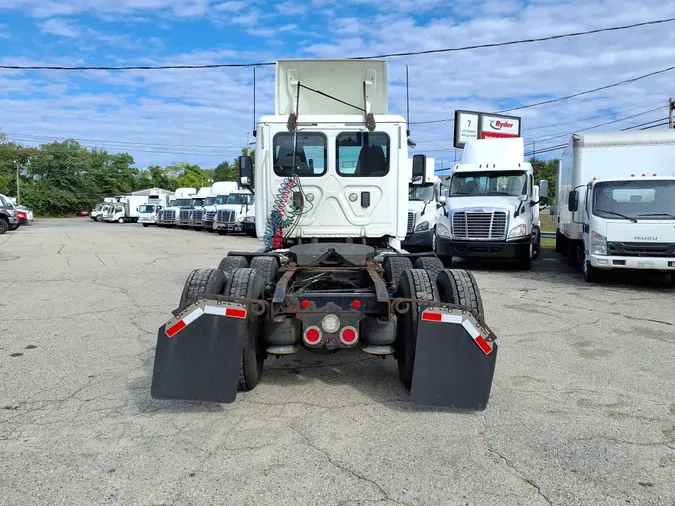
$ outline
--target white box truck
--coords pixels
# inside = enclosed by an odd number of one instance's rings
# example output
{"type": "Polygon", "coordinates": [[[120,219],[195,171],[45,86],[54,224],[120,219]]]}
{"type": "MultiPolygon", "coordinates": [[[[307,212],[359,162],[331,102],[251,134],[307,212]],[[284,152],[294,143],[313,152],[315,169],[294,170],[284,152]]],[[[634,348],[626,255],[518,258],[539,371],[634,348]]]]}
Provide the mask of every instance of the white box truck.
{"type": "Polygon", "coordinates": [[[517,261],[521,269],[529,270],[540,249],[540,201],[546,202],[548,198],[540,199],[540,186],[542,195],[548,195],[548,181],[542,180],[536,186],[532,165],[524,161],[524,139],[519,138],[495,138],[470,140],[466,142],[461,162],[454,167],[450,180],[445,215],[441,217],[437,226],[437,254],[448,259],[453,257],[510,260],[517,261]]]}
{"type": "Polygon", "coordinates": [[[655,131],[638,131],[589,133],[573,135],[561,159],[557,182],[557,217],[556,250],[567,256],[570,265],[581,266],[586,280],[597,280],[598,270],[619,269],[641,269],[669,271],[673,280],[675,269],[675,130],[655,131]]]}
{"type": "Polygon", "coordinates": [[[170,201],[174,198],[174,194],[165,192],[152,191],[148,196],[147,204],[141,205],[139,209],[139,223],[142,223],[144,227],[151,225],[155,225],[157,222],[159,212],[167,207],[168,207],[170,201]]]}
{"type": "MultiPolygon", "coordinates": [[[[409,251],[435,251],[437,246],[436,241],[436,228],[439,218],[444,215],[444,207],[445,197],[441,195],[441,179],[435,175],[435,159],[426,157],[426,172],[421,183],[417,184],[409,183],[407,232],[405,239],[402,243],[402,247],[409,251]]],[[[412,175],[412,159],[409,159],[410,172],[412,175]]]]}
{"type": "Polygon", "coordinates": [[[109,221],[120,223],[136,223],[140,217],[139,210],[140,206],[146,204],[148,200],[148,196],[137,196],[129,195],[121,198],[117,205],[115,205],[113,213],[109,221]]]}

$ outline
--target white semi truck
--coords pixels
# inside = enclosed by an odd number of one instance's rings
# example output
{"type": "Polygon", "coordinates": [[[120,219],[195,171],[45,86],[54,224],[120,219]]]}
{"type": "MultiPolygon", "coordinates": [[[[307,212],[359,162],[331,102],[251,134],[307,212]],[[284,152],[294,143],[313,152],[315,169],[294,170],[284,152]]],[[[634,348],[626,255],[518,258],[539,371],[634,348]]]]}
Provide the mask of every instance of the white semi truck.
{"type": "Polygon", "coordinates": [[[196,212],[199,212],[199,220],[200,224],[203,215],[204,209],[203,207],[205,199],[211,195],[211,187],[201,187],[194,197],[190,207],[181,209],[178,218],[178,227],[185,228],[194,227],[194,216],[196,212]]]}
{"type": "Polygon", "coordinates": [[[581,267],[586,280],[591,282],[597,279],[599,272],[612,269],[642,269],[668,272],[675,283],[675,130],[655,131],[642,131],[582,133],[573,135],[561,159],[557,181],[557,217],[556,250],[567,256],[570,265],[581,267]]]}
{"type": "MultiPolygon", "coordinates": [[[[301,348],[322,355],[356,348],[373,356],[396,358],[400,378],[415,404],[483,411],[488,403],[498,351],[494,335],[487,326],[478,288],[472,275],[467,271],[445,269],[433,252],[410,254],[400,249],[407,230],[409,168],[406,119],[388,113],[386,60],[299,60],[277,62],[276,114],[260,117],[257,125],[255,171],[251,156],[240,156],[240,183],[256,193],[255,228],[266,244],[262,250],[244,252],[230,251],[217,268],[195,269],[188,276],[177,308],[167,322],[158,328],[151,388],[152,398],[225,403],[234,402],[238,391],[250,391],[258,385],[266,357],[291,355],[301,348]],[[355,171],[345,171],[352,158],[356,159],[355,171]]],[[[412,176],[424,178],[426,163],[424,155],[414,155],[412,176]]]]}
{"type": "Polygon", "coordinates": [[[157,224],[166,227],[177,226],[180,212],[184,208],[189,209],[192,205],[193,199],[197,192],[196,188],[181,188],[175,189],[174,196],[175,198],[170,201],[170,205],[159,214],[157,224]]]}
{"type": "Polygon", "coordinates": [[[445,203],[446,214],[440,218],[437,227],[437,254],[449,260],[453,257],[488,259],[515,260],[522,269],[529,270],[540,251],[540,199],[540,187],[543,195],[548,195],[548,183],[545,179],[535,185],[532,165],[524,161],[524,144],[522,138],[473,139],[466,142],[461,162],[454,166],[445,203]]]}
{"type": "Polygon", "coordinates": [[[211,196],[204,200],[204,214],[202,217],[202,228],[210,232],[214,232],[214,224],[217,213],[219,209],[222,209],[227,200],[229,194],[239,188],[238,183],[234,181],[222,181],[213,183],[211,190],[211,196]]]}
{"type": "Polygon", "coordinates": [[[219,206],[212,229],[222,235],[232,232],[239,233],[243,232],[252,237],[256,237],[255,214],[255,195],[247,189],[231,191],[224,204],[219,206]]]}
{"type": "MultiPolygon", "coordinates": [[[[402,245],[407,251],[436,251],[437,243],[436,224],[445,211],[444,207],[445,197],[441,195],[441,179],[435,175],[435,160],[431,158],[426,158],[426,167],[423,182],[409,183],[407,233],[402,245]]],[[[412,169],[412,159],[410,165],[412,169]]]]}

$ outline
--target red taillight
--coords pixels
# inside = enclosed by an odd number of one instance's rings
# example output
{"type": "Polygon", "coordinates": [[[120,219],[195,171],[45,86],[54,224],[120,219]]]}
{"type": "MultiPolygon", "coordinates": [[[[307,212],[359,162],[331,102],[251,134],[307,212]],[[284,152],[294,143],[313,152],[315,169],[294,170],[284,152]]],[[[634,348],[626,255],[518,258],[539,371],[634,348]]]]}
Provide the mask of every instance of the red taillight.
{"type": "Polygon", "coordinates": [[[320,340],[322,335],[321,331],[318,327],[314,326],[307,328],[304,333],[304,339],[307,343],[312,345],[317,344],[320,340]]]}
{"type": "Polygon", "coordinates": [[[438,322],[442,321],[442,313],[430,311],[424,311],[421,316],[422,321],[431,321],[438,322]]]}
{"type": "Polygon", "coordinates": [[[228,306],[225,311],[225,316],[235,318],[245,319],[247,315],[247,313],[246,309],[229,308],[228,306]]]}
{"type": "Polygon", "coordinates": [[[352,307],[355,309],[359,309],[361,306],[361,302],[358,300],[354,300],[352,303],[352,307]]]}
{"type": "Polygon", "coordinates": [[[310,303],[309,300],[302,300],[301,303],[301,307],[304,309],[308,309],[310,307],[310,303]]]}
{"type": "Polygon", "coordinates": [[[351,344],[355,343],[358,337],[358,331],[353,327],[346,327],[342,329],[340,334],[340,338],[343,343],[347,345],[351,345],[351,344]]]}

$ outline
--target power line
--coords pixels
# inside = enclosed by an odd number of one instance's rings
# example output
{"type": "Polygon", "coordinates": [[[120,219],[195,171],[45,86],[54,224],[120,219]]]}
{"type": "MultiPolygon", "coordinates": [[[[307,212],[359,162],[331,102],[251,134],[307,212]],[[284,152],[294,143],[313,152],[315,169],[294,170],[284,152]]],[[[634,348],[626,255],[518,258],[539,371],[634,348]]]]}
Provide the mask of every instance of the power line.
{"type": "MultiPolygon", "coordinates": [[[[675,66],[665,68],[632,78],[600,87],[591,89],[565,96],[515,107],[498,111],[493,114],[497,114],[535,107],[563,101],[581,96],[616,87],[638,81],[643,79],[675,70],[675,66]]],[[[454,122],[454,118],[447,118],[445,119],[433,120],[418,122],[411,122],[411,124],[425,124],[445,122],[454,122]]]]}
{"type": "MultiPolygon", "coordinates": [[[[475,45],[427,50],[389,53],[371,56],[352,57],[347,59],[357,60],[376,59],[407,56],[415,56],[431,54],[457,52],[479,49],[500,47],[554,40],[629,29],[672,22],[675,17],[610,27],[541,37],[475,45]]],[[[273,66],[277,62],[259,62],[255,63],[234,63],[187,65],[165,65],[153,66],[149,65],[117,66],[61,66],[39,65],[0,65],[0,69],[11,70],[53,70],[72,71],[95,70],[112,71],[121,70],[158,70],[191,69],[236,68],[241,68],[263,66],[273,66]]]]}

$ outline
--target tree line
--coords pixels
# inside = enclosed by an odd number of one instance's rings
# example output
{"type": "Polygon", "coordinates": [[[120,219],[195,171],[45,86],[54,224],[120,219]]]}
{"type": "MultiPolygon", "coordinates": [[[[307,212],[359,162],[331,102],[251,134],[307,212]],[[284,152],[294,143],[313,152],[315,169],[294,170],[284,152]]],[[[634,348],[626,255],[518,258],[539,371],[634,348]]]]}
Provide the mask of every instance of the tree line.
{"type": "MultiPolygon", "coordinates": [[[[75,140],[43,144],[37,147],[23,145],[9,141],[0,131],[0,193],[17,198],[21,204],[33,209],[37,216],[66,216],[82,210],[88,210],[105,197],[156,187],[172,191],[179,187],[198,188],[211,185],[214,181],[237,181],[239,168],[238,158],[232,161],[224,161],[214,168],[203,168],[198,165],[182,162],[164,166],[152,165],[145,169],[136,168],[133,157],[127,153],[112,153],[100,148],[87,149],[75,140]],[[19,193],[17,194],[17,170],[19,193]]],[[[533,164],[535,181],[546,178],[549,182],[549,197],[554,200],[558,159],[540,160],[533,157],[529,160],[533,164]]],[[[241,153],[255,156],[255,151],[244,147],[241,153]]]]}
{"type": "MultiPolygon", "coordinates": [[[[237,181],[239,168],[238,158],[233,161],[224,161],[214,168],[203,168],[198,165],[182,162],[164,166],[152,165],[145,169],[134,167],[134,159],[129,153],[112,153],[100,148],[88,149],[75,140],[48,143],[35,147],[8,141],[0,131],[0,193],[18,198],[20,204],[32,208],[37,216],[68,216],[82,210],[88,210],[107,196],[112,196],[155,187],[173,191],[179,187],[198,188],[211,185],[215,181],[237,181]]],[[[256,155],[253,151],[243,147],[242,154],[256,155]]]]}

